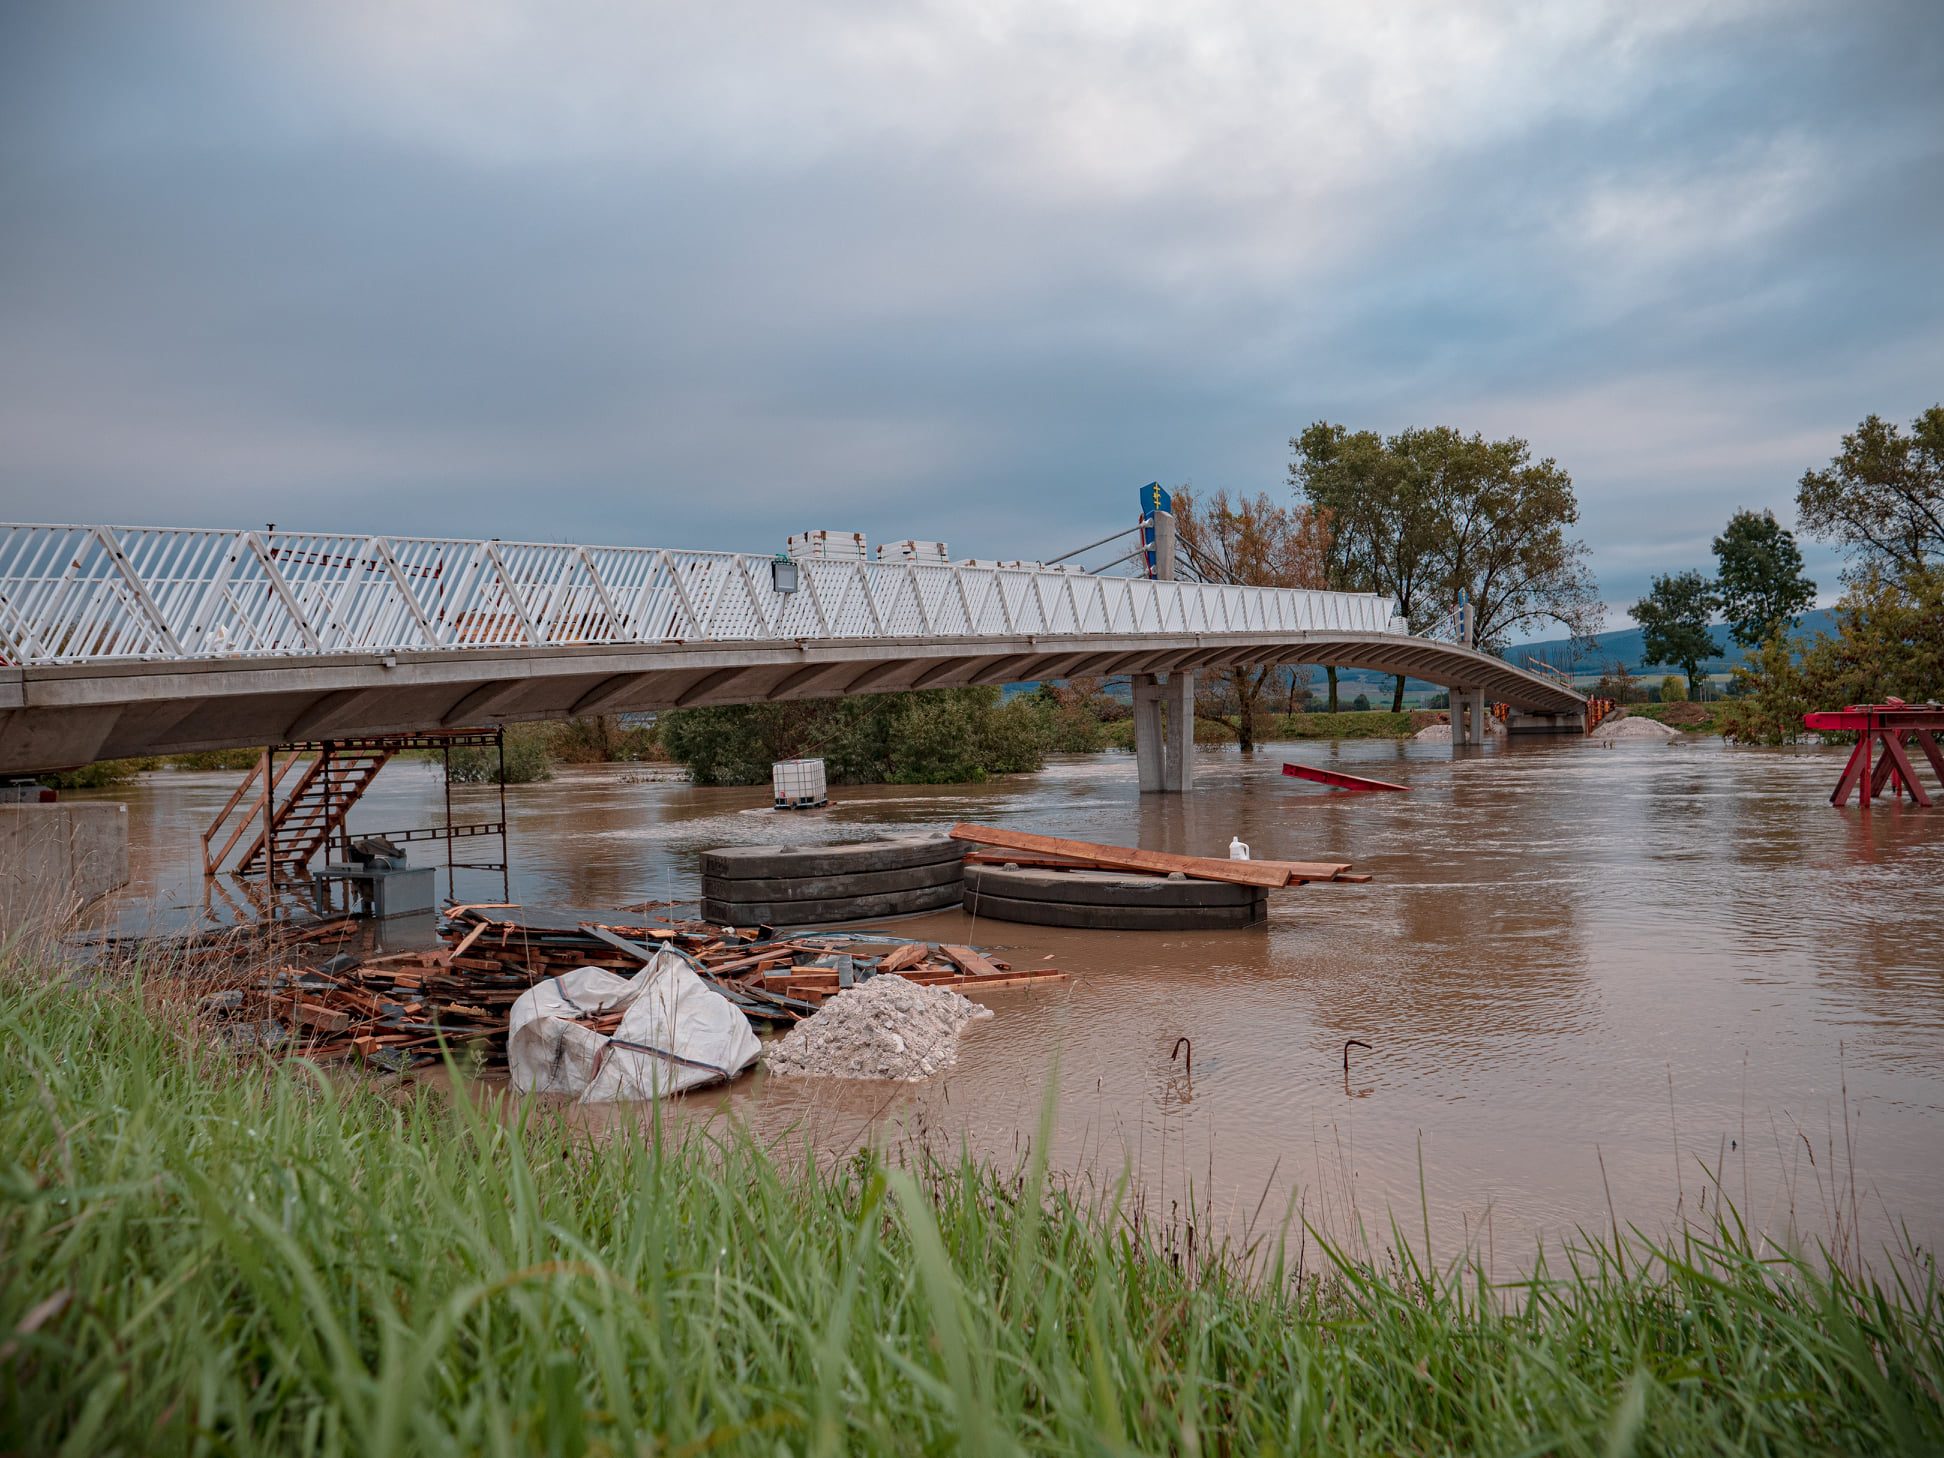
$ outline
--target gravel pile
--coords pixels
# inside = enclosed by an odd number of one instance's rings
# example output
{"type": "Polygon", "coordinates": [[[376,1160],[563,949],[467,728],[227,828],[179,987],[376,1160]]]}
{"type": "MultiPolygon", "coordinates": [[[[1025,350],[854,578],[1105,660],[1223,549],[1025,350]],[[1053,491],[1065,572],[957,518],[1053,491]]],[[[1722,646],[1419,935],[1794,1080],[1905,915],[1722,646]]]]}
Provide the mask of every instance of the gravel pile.
{"type": "Polygon", "coordinates": [[[892,974],[882,974],[841,992],[765,1051],[764,1062],[773,1074],[919,1082],[956,1063],[958,1039],[966,1023],[993,1016],[991,1011],[948,989],[924,987],[892,974]]]}
{"type": "Polygon", "coordinates": [[[1628,716],[1616,723],[1608,722],[1596,727],[1595,737],[1601,740],[1635,740],[1664,741],[1682,737],[1680,730],[1668,727],[1648,718],[1628,716]]]}

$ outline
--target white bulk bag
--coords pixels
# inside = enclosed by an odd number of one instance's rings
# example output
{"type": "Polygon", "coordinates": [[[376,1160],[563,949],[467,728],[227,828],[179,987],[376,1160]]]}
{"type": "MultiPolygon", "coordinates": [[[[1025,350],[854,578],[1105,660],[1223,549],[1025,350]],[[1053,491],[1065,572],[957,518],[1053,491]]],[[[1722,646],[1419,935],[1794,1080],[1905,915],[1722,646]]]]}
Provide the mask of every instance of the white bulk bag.
{"type": "Polygon", "coordinates": [[[761,1046],[742,1011],[702,981],[678,953],[663,947],[637,975],[628,979],[598,968],[584,967],[538,983],[520,996],[510,1013],[508,1052],[512,1086],[519,1091],[573,1094],[588,1102],[648,1099],[733,1076],[752,1065],[761,1046]],[[570,1019],[625,1009],[614,1035],[602,1035],[570,1019]]]}

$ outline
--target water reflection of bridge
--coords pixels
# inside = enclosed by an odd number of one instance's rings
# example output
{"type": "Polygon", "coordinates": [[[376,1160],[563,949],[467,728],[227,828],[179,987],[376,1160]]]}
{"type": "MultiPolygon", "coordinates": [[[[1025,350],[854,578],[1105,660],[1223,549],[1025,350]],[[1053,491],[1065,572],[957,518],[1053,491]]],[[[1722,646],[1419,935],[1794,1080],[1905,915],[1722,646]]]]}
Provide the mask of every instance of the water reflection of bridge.
{"type": "Polygon", "coordinates": [[[749,703],[1089,675],[1133,677],[1143,788],[1191,789],[1187,741],[1194,674],[1238,663],[1326,663],[1404,674],[1448,686],[1482,739],[1485,699],[1510,704],[1515,728],[1581,728],[1584,699],[1557,682],[1453,642],[1408,633],[1388,600],[1374,596],[1112,577],[1046,567],[809,560],[655,549],[257,532],[21,525],[0,529],[0,771],[29,773],[115,758],[699,705],[749,703]]]}

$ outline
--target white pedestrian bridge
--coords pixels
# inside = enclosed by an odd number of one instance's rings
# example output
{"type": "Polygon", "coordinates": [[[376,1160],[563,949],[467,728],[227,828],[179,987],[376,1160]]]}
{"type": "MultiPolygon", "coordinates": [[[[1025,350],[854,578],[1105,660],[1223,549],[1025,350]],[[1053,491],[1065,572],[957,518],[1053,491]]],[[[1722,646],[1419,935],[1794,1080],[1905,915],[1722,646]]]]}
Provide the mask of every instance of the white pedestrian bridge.
{"type": "Polygon", "coordinates": [[[0,774],[22,775],[117,758],[701,705],[723,705],[1091,675],[1132,675],[1138,704],[1186,701],[1194,673],[1240,663],[1323,663],[1401,673],[1448,686],[1466,703],[1502,700],[1533,724],[1580,729],[1584,698],[1559,683],[1440,637],[1411,635],[1388,599],[1367,595],[1148,580],[1038,567],[803,560],[787,566],[768,556],[649,548],[223,530],[19,524],[0,527],[0,774]]]}

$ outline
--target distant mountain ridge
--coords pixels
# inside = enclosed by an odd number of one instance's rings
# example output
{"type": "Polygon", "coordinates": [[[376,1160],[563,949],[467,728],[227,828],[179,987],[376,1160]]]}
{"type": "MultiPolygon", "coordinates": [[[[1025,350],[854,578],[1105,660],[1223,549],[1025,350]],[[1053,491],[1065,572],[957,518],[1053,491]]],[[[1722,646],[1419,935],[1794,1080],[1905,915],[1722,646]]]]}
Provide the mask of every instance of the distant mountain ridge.
{"type": "MultiPolygon", "coordinates": [[[[1679,667],[1646,661],[1642,628],[1597,634],[1598,648],[1583,651],[1572,661],[1572,671],[1580,674],[1604,672],[1617,660],[1635,674],[1680,672],[1679,667]]],[[[1572,639],[1560,638],[1513,645],[1500,655],[1517,666],[1525,667],[1528,656],[1565,668],[1564,654],[1571,648],[1572,639]]],[[[1724,672],[1742,660],[1744,650],[1734,643],[1728,626],[1719,623],[1713,627],[1713,635],[1724,651],[1700,664],[1703,672],[1724,672]]],[[[1835,620],[1833,612],[1819,609],[1803,614],[1795,635],[1799,639],[1811,637],[1818,632],[1834,632],[1835,620]]]]}

